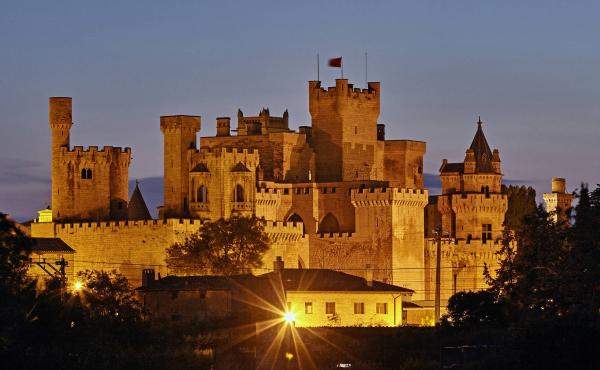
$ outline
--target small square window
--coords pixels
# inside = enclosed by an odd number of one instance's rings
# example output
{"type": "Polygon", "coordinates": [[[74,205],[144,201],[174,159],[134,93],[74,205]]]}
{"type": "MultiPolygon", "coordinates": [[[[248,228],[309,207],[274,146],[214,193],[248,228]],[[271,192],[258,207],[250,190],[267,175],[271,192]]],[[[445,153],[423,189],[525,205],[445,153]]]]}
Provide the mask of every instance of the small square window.
{"type": "Polygon", "coordinates": [[[335,302],[326,302],[326,314],[329,315],[333,315],[336,313],[335,308],[335,302]]]}
{"type": "Polygon", "coordinates": [[[379,314],[387,314],[387,303],[376,303],[376,313],[379,314]]]}
{"type": "Polygon", "coordinates": [[[305,314],[312,314],[313,312],[313,307],[312,302],[305,302],[305,314]]]}
{"type": "Polygon", "coordinates": [[[364,303],[362,302],[356,302],[358,303],[354,303],[354,314],[364,314],[364,303]]]}

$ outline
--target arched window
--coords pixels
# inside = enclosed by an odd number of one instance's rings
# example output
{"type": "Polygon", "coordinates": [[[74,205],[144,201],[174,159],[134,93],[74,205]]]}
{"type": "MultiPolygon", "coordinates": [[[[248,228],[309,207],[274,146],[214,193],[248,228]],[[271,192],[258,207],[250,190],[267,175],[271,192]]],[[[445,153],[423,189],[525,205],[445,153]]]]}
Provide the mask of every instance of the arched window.
{"type": "Polygon", "coordinates": [[[244,202],[244,189],[241,185],[237,184],[234,190],[234,202],[244,202]]]}
{"type": "Polygon", "coordinates": [[[88,168],[86,172],[87,172],[87,179],[92,179],[92,170],[88,168]]]}
{"type": "Polygon", "coordinates": [[[307,233],[305,231],[306,226],[304,223],[302,218],[297,213],[293,213],[287,220],[287,222],[295,222],[293,223],[301,222],[303,225],[303,234],[307,233]]]}
{"type": "Polygon", "coordinates": [[[81,177],[82,179],[86,179],[87,178],[86,173],[87,175],[86,169],[82,169],[81,172],[81,177]]]}
{"type": "Polygon", "coordinates": [[[208,201],[208,193],[207,188],[203,185],[201,185],[197,190],[197,196],[196,201],[202,203],[207,203],[208,201]]]}
{"type": "Polygon", "coordinates": [[[319,233],[338,233],[339,231],[339,224],[337,219],[333,214],[329,213],[322,219],[322,220],[319,226],[319,233]]]}

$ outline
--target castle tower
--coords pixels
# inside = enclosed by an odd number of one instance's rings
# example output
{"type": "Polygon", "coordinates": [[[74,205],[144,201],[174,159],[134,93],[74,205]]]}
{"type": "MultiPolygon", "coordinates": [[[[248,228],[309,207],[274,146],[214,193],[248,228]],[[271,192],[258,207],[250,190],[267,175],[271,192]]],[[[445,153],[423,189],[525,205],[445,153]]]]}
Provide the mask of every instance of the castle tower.
{"type": "MultiPolygon", "coordinates": [[[[483,243],[500,238],[502,234],[504,217],[507,207],[507,196],[501,192],[501,182],[502,176],[500,155],[497,149],[491,150],[483,131],[480,117],[477,122],[477,130],[470,146],[467,150],[463,163],[449,163],[444,159],[440,171],[440,176],[442,183],[442,195],[436,198],[436,206],[440,216],[440,221],[443,235],[468,241],[480,239],[483,243]]],[[[432,229],[432,224],[427,226],[432,229]]]]}
{"type": "Polygon", "coordinates": [[[217,131],[216,136],[230,136],[230,117],[219,117],[216,119],[217,123],[217,131]]]}
{"type": "Polygon", "coordinates": [[[376,149],[378,134],[377,120],[380,112],[380,82],[368,82],[368,89],[362,89],[355,88],[345,79],[336,79],[336,87],[331,87],[326,90],[322,88],[320,81],[309,81],[309,108],[312,120],[312,138],[313,146],[316,156],[316,178],[317,182],[336,181],[349,181],[373,179],[375,175],[376,149]]]}
{"type": "Polygon", "coordinates": [[[572,202],[574,195],[570,193],[566,193],[566,180],[563,178],[552,178],[552,192],[542,194],[547,212],[554,212],[552,215],[554,222],[569,222],[569,211],[572,205],[572,202]]]}
{"type": "Polygon", "coordinates": [[[160,117],[160,129],[164,136],[164,203],[163,208],[159,217],[182,217],[187,216],[189,209],[189,201],[188,197],[189,185],[189,149],[196,149],[196,134],[200,131],[201,120],[200,116],[175,115],[173,116],[164,116],[160,117]]]}
{"type": "Polygon", "coordinates": [[[70,129],[72,125],[72,97],[51,97],[49,100],[49,124],[51,131],[52,184],[52,217],[56,220],[60,218],[60,211],[69,206],[64,202],[65,198],[60,196],[60,190],[67,191],[66,182],[66,177],[63,172],[61,163],[62,159],[62,147],[69,149],[70,141],[70,129]]]}
{"type": "Polygon", "coordinates": [[[85,149],[79,145],[70,149],[69,134],[72,123],[72,99],[68,97],[52,97],[49,104],[49,118],[52,135],[52,203],[53,219],[58,221],[109,220],[125,219],[127,214],[128,172],[131,156],[131,148],[121,148],[106,146],[100,151],[95,145],[85,149]]]}

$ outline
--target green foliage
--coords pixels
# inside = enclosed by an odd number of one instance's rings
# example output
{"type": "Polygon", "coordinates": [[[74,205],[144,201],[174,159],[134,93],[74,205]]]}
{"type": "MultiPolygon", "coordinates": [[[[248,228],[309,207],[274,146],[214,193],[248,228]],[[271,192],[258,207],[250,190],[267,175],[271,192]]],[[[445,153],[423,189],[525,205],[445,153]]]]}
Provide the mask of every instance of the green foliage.
{"type": "Polygon", "coordinates": [[[21,332],[31,319],[30,312],[34,304],[35,282],[27,277],[28,262],[31,245],[30,239],[17,228],[14,222],[4,214],[0,212],[0,351],[9,350],[19,338],[21,332]]]}
{"type": "Polygon", "coordinates": [[[136,299],[132,288],[125,277],[119,274],[115,271],[109,272],[97,270],[88,270],[77,273],[77,278],[82,284],[82,288],[80,293],[82,305],[90,319],[96,319],[107,320],[113,322],[134,322],[140,320],[141,316],[141,309],[139,303],[136,299]]]}
{"type": "Polygon", "coordinates": [[[182,243],[177,243],[167,248],[167,266],[177,274],[203,274],[210,273],[226,275],[245,273],[262,265],[262,257],[269,247],[269,240],[259,219],[252,217],[245,217],[235,216],[228,219],[220,219],[214,222],[205,223],[199,232],[187,239],[182,243]]]}
{"type": "Polygon", "coordinates": [[[508,199],[508,208],[505,217],[504,224],[507,229],[512,230],[517,230],[521,225],[523,218],[527,215],[534,213],[536,209],[536,191],[532,187],[520,186],[511,186],[502,188],[506,192],[508,199]]]}
{"type": "Polygon", "coordinates": [[[496,301],[495,296],[491,291],[481,291],[477,292],[460,292],[454,295],[449,299],[448,306],[448,314],[443,317],[443,321],[448,324],[461,327],[474,327],[484,325],[490,325],[497,326],[505,323],[504,311],[503,306],[496,301]]]}

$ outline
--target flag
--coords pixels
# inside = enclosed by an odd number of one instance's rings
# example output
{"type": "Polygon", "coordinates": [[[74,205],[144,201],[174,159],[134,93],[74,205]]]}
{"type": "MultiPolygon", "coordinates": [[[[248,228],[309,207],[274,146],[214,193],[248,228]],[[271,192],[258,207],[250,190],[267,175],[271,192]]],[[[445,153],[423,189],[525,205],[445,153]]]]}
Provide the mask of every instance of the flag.
{"type": "Polygon", "coordinates": [[[328,63],[330,67],[334,67],[341,68],[342,66],[342,57],[337,57],[339,58],[335,58],[329,59],[329,63],[328,63]]]}

